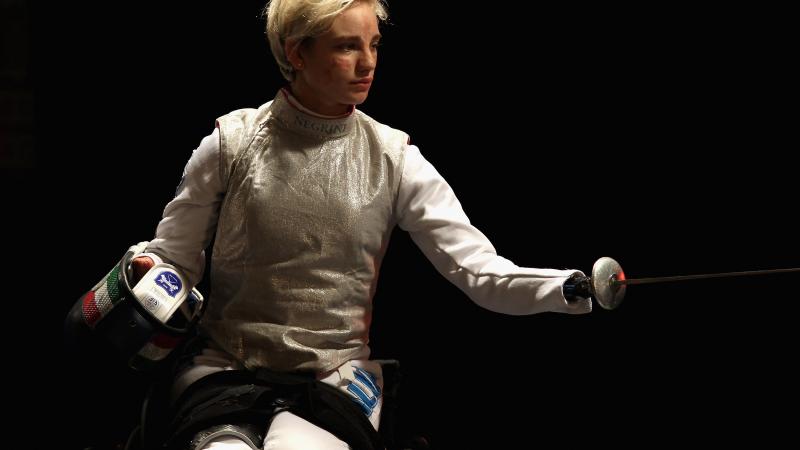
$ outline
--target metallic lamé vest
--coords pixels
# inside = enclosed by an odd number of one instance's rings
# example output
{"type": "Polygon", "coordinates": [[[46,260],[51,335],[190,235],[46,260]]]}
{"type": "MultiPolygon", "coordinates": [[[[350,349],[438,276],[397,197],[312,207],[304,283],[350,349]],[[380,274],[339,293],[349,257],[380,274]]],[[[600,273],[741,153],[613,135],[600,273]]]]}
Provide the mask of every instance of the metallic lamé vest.
{"type": "Polygon", "coordinates": [[[274,100],[256,109],[239,110],[219,118],[221,178],[228,188],[221,207],[211,265],[211,291],[208,308],[203,320],[203,329],[215,343],[250,367],[267,367],[281,371],[305,370],[328,371],[351,359],[367,357],[371,305],[380,266],[395,221],[394,206],[397,196],[407,135],[378,123],[357,110],[343,119],[322,119],[300,111],[285,91],[280,91],[274,100]]]}

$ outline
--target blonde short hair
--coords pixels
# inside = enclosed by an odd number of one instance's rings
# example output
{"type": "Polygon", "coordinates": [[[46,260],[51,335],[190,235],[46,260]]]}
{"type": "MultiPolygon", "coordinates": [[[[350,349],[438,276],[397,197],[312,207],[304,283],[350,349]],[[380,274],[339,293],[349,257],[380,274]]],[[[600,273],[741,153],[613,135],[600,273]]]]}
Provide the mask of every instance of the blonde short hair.
{"type": "Polygon", "coordinates": [[[272,53],[284,77],[289,81],[294,81],[294,70],[287,57],[285,50],[285,43],[289,40],[296,40],[301,41],[307,38],[312,38],[328,31],[336,17],[354,3],[363,2],[372,5],[379,20],[386,22],[388,15],[384,0],[270,0],[264,8],[264,13],[267,17],[266,32],[272,53]]]}

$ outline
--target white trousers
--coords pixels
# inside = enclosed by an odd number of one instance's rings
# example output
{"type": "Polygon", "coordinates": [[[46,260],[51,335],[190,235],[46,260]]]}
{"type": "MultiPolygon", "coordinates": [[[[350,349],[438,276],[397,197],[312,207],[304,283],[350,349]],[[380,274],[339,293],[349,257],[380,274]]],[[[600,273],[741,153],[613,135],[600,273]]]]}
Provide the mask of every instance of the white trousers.
{"type": "MultiPolygon", "coordinates": [[[[383,377],[380,365],[374,361],[364,360],[354,360],[344,364],[337,369],[320,377],[321,381],[341,389],[361,407],[376,430],[379,424],[382,404],[383,377]]],[[[340,440],[331,433],[287,411],[283,411],[276,414],[265,426],[268,430],[262,445],[263,450],[344,450],[350,448],[348,444],[340,440]]],[[[177,397],[187,386],[206,375],[224,370],[238,369],[236,362],[225,353],[210,349],[206,349],[194,358],[193,366],[177,376],[172,398],[177,397]]],[[[246,442],[238,438],[230,436],[221,436],[208,441],[201,450],[253,450],[246,442]]]]}
{"type": "MultiPolygon", "coordinates": [[[[263,450],[347,450],[351,447],[329,432],[289,412],[283,411],[273,417],[263,444],[263,450]]],[[[212,440],[201,449],[205,450],[253,450],[248,444],[236,437],[220,437],[212,440]]]]}

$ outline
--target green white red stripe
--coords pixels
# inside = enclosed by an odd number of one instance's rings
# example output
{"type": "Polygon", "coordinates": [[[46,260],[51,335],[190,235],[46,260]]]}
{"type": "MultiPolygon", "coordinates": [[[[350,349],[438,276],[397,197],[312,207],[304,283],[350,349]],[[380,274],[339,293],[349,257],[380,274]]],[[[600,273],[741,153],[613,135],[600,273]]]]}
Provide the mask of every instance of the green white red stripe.
{"type": "Polygon", "coordinates": [[[90,291],[84,296],[82,308],[85,322],[92,328],[106,315],[111,311],[116,304],[121,299],[119,284],[119,266],[117,266],[107,275],[105,279],[96,285],[94,289],[90,291]]]}

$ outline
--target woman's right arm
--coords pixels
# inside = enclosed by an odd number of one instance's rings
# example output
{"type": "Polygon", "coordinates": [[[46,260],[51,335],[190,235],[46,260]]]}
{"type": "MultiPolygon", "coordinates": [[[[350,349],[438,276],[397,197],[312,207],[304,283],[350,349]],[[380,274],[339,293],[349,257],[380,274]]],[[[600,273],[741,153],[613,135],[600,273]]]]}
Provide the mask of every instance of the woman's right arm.
{"type": "Polygon", "coordinates": [[[220,153],[219,131],[216,127],[211,134],[205,137],[194,151],[186,166],[175,196],[165,207],[162,218],[157,227],[156,234],[145,250],[176,266],[185,274],[191,286],[197,285],[202,278],[205,265],[205,249],[209,244],[216,228],[220,205],[226,190],[219,175],[220,153]]]}

